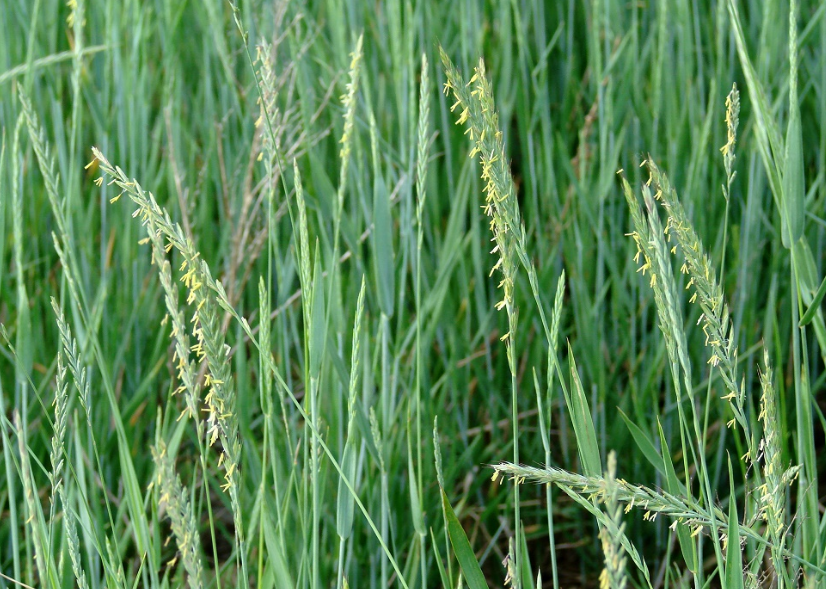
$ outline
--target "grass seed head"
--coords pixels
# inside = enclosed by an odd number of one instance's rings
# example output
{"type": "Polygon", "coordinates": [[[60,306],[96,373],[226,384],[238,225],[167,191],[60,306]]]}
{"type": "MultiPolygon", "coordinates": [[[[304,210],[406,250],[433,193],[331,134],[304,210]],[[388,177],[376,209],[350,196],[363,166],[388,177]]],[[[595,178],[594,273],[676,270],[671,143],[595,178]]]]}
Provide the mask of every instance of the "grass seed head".
{"type": "MultiPolygon", "coordinates": [[[[503,298],[496,306],[497,310],[504,308],[512,309],[514,297],[514,283],[519,261],[519,251],[524,250],[524,230],[521,223],[515,188],[508,165],[490,83],[487,77],[484,61],[480,60],[467,84],[441,47],[441,57],[445,68],[447,80],[444,87],[445,94],[452,93],[456,101],[451,110],[462,108],[456,124],[467,125],[466,133],[471,141],[472,147],[469,157],[478,155],[482,170],[481,177],[484,183],[485,200],[484,211],[490,220],[489,225],[495,245],[491,252],[499,257],[492,268],[491,275],[498,270],[503,274],[499,286],[503,292],[503,298]]],[[[508,339],[509,334],[505,334],[502,339],[508,339]]]]}

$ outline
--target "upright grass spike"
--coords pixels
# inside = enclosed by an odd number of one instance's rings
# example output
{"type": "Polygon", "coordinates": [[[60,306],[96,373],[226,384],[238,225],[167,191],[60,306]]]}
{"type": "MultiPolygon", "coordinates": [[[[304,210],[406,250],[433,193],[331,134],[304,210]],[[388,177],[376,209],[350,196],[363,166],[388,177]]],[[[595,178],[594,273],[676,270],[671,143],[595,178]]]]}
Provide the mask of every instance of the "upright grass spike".
{"type": "Polygon", "coordinates": [[[61,486],[58,492],[63,513],[66,531],[66,540],[71,563],[71,567],[76,581],[78,589],[88,589],[89,585],[87,580],[87,576],[82,564],[81,555],[81,547],[77,532],[77,524],[76,517],[70,506],[66,496],[65,486],[61,486]]]}
{"type": "Polygon", "coordinates": [[[791,0],[789,11],[789,56],[790,66],[789,89],[789,116],[785,144],[784,164],[782,178],[782,193],[785,224],[783,226],[783,245],[792,250],[803,234],[805,211],[805,187],[802,127],[798,95],[798,55],[797,32],[797,4],[795,0],[791,0]]]}
{"type": "Polygon", "coordinates": [[[736,175],[734,164],[736,159],[735,150],[739,121],[740,103],[740,95],[737,87],[734,83],[725,101],[726,111],[725,119],[727,132],[727,141],[720,149],[723,157],[726,174],[726,183],[722,188],[723,193],[726,203],[725,215],[723,221],[723,236],[722,253],[720,267],[720,281],[724,280],[725,276],[729,212],[731,197],[731,187],[736,175]]]}
{"type": "MultiPolygon", "coordinates": [[[[72,96],[72,105],[71,128],[69,146],[69,153],[73,159],[79,155],[77,152],[78,138],[82,129],[82,113],[81,78],[83,67],[84,37],[84,29],[86,25],[86,0],[70,0],[66,3],[71,10],[66,20],[67,25],[72,28],[73,46],[73,63],[71,80],[72,96]]],[[[77,184],[76,180],[79,170],[79,166],[71,166],[67,183],[69,190],[68,200],[70,208],[80,197],[79,191],[75,188],[77,184]]]]}
{"type": "MultiPolygon", "coordinates": [[[[347,435],[341,460],[341,467],[347,479],[352,481],[356,480],[357,465],[356,460],[356,407],[360,367],[361,345],[361,334],[363,327],[366,284],[363,276],[358,299],[352,337],[353,341],[352,347],[349,385],[348,390],[347,435]]],[[[344,574],[345,543],[350,539],[353,530],[355,502],[348,492],[344,482],[344,478],[340,478],[338,486],[336,517],[336,529],[339,537],[338,588],[342,588],[346,581],[344,574]]]]}
{"type": "MultiPolygon", "coordinates": [[[[550,438],[551,420],[551,410],[553,398],[554,378],[558,376],[554,367],[554,355],[558,345],[558,339],[563,307],[563,300],[566,279],[564,269],[557,283],[550,329],[551,337],[547,354],[547,371],[546,402],[547,410],[543,410],[538,382],[535,381],[538,405],[540,412],[540,430],[546,430],[542,435],[542,439],[545,451],[545,464],[551,465],[552,461],[550,438]]],[[[554,589],[559,589],[559,579],[556,552],[556,545],[553,512],[553,498],[552,487],[548,484],[546,491],[549,541],[551,554],[552,580],[554,589]]]]}
{"type": "Polygon", "coordinates": [[[203,586],[203,566],[201,560],[201,554],[198,528],[191,503],[188,499],[188,492],[181,482],[165,443],[161,442],[157,447],[152,447],[152,453],[157,469],[156,481],[160,489],[160,503],[165,504],[167,513],[171,521],[172,530],[185,568],[188,576],[188,584],[191,589],[198,589],[203,586]]]}
{"type": "Polygon", "coordinates": [[[55,392],[53,404],[55,412],[51,442],[50,461],[52,469],[48,474],[51,487],[49,522],[49,546],[52,546],[57,505],[57,500],[63,489],[64,456],[67,454],[65,442],[70,400],[68,394],[67,370],[63,360],[63,352],[58,349],[55,392]]]}
{"type": "MultiPolygon", "coordinates": [[[[128,442],[113,387],[97,336],[91,330],[93,318],[87,295],[81,284],[80,264],[68,226],[63,202],[60,198],[59,187],[59,177],[55,168],[55,159],[43,128],[26,94],[21,87],[19,96],[29,135],[44,182],[48,198],[58,231],[52,234],[54,246],[63,267],[63,272],[73,303],[80,317],[80,324],[88,335],[85,344],[89,346],[96,360],[115,426],[120,464],[123,474],[127,505],[134,524],[133,528],[139,551],[146,555],[150,565],[148,573],[153,584],[158,584],[155,556],[149,545],[149,528],[132,458],[128,450],[128,442]]],[[[109,498],[104,493],[103,500],[111,528],[115,529],[109,498]]],[[[98,469],[102,471],[101,462],[96,440],[92,436],[93,448],[98,469]]],[[[72,354],[78,354],[77,348],[72,352],[64,346],[71,371],[72,369],[72,354]]],[[[117,567],[122,569],[122,563],[118,559],[117,567]]],[[[87,422],[91,421],[87,412],[87,422]]]]}
{"type": "MultiPolygon", "coordinates": [[[[204,307],[215,305],[227,312],[236,320],[251,343],[257,347],[258,343],[246,319],[240,316],[229,302],[223,285],[213,278],[208,264],[201,258],[191,242],[184,234],[179,225],[172,222],[168,213],[158,205],[153,194],[144,191],[138,182],[128,178],[120,168],[111,164],[97,148],[93,148],[93,153],[102,172],[111,179],[109,183],[117,186],[122,191],[111,200],[116,201],[125,193],[137,206],[132,217],[140,217],[145,225],[153,224],[166,242],[165,249],[176,249],[187,263],[187,271],[182,279],[189,291],[188,298],[189,304],[196,303],[196,311],[199,315],[196,324],[198,342],[193,346],[196,353],[206,357],[211,372],[210,381],[213,388],[223,385],[228,381],[216,382],[224,372],[229,370],[229,364],[226,360],[227,346],[221,352],[224,356],[224,362],[213,367],[205,351],[206,343],[214,349],[215,343],[208,344],[200,318],[204,307]]],[[[288,386],[272,358],[261,354],[267,368],[274,376],[279,387],[289,398],[311,431],[319,446],[344,482],[348,491],[353,497],[393,568],[397,579],[404,589],[408,589],[408,584],[397,562],[355,490],[354,481],[347,480],[339,464],[324,441],[309,415],[288,386]]],[[[229,452],[237,453],[238,447],[228,446],[234,429],[237,435],[237,422],[233,427],[234,414],[211,412],[206,435],[221,439],[224,450],[221,461],[225,468],[225,483],[223,487],[230,495],[231,501],[238,486],[233,483],[239,475],[232,458],[227,456],[229,452]]],[[[240,538],[239,522],[235,522],[238,546],[243,570],[246,557],[245,545],[240,538]]],[[[220,396],[206,399],[207,405],[229,407],[223,390],[220,396]]],[[[98,185],[104,181],[101,175],[98,185]]],[[[210,315],[215,316],[214,310],[210,315]]]]}
{"type": "Polygon", "coordinates": [[[763,484],[757,490],[760,517],[766,521],[766,534],[771,543],[771,559],[775,574],[781,587],[794,587],[788,571],[783,553],[790,528],[786,520],[787,491],[800,469],[799,465],[784,471],[782,463],[782,450],[780,436],[780,419],[777,406],[777,395],[773,382],[773,375],[768,355],[768,350],[764,348],[763,363],[760,379],[762,391],[759,418],[763,425],[763,439],[761,445],[763,452],[763,484]]]}
{"type": "Polygon", "coordinates": [[[739,378],[737,370],[737,351],[733,326],[722,288],[716,278],[716,272],[668,178],[649,157],[645,163],[650,175],[648,183],[655,191],[655,198],[661,202],[668,216],[666,230],[675,238],[685,258],[681,271],[689,276],[687,288],[693,288],[694,292],[690,300],[691,304],[697,301],[702,311],[700,320],[706,339],[706,344],[712,352],[708,362],[713,368],[717,368],[729,393],[723,398],[730,402],[734,417],[729,426],[736,422],[744,431],[752,460],[756,455],[756,444],[748,417],[744,384],[739,378]]]}
{"type": "Polygon", "coordinates": [[[430,108],[430,85],[428,63],[426,55],[422,54],[418,109],[416,175],[416,222],[415,287],[416,329],[415,420],[416,440],[416,459],[415,466],[410,468],[411,476],[416,475],[416,492],[419,502],[414,524],[420,537],[420,562],[422,587],[427,587],[426,548],[426,530],[421,515],[424,510],[424,497],[423,474],[424,469],[422,427],[423,414],[422,405],[422,374],[424,361],[422,346],[422,315],[421,278],[422,250],[424,239],[423,221],[426,198],[426,181],[428,166],[427,162],[429,150],[428,135],[430,108]]]}
{"type": "MultiPolygon", "coordinates": [[[[313,284],[320,286],[312,288],[312,296],[309,304],[311,321],[305,329],[305,333],[308,340],[308,349],[309,361],[306,369],[309,400],[309,414],[314,431],[321,431],[323,420],[319,401],[322,363],[325,354],[327,329],[325,319],[325,306],[324,289],[320,287],[322,276],[320,257],[320,248],[317,239],[313,269],[313,284]]],[[[310,459],[311,509],[312,524],[311,535],[311,551],[312,557],[311,586],[315,588],[320,587],[320,546],[321,522],[320,505],[321,483],[320,452],[318,448],[319,436],[311,436],[309,442],[310,459]]]]}
{"type": "Polygon", "coordinates": [[[34,555],[36,568],[40,585],[56,589],[60,586],[58,580],[56,564],[53,560],[48,542],[49,538],[47,526],[37,493],[37,488],[34,478],[29,457],[29,449],[26,434],[20,421],[20,414],[15,411],[13,417],[14,426],[16,431],[20,461],[19,466],[19,473],[22,480],[27,511],[27,518],[25,522],[29,530],[34,548],[34,555]]]}
{"type": "MultiPolygon", "coordinates": [[[[495,245],[491,253],[498,256],[489,275],[492,275],[499,269],[503,277],[498,287],[502,289],[502,298],[496,305],[497,310],[506,309],[509,330],[499,339],[505,342],[511,379],[511,412],[513,444],[513,463],[519,463],[519,432],[516,353],[517,310],[514,303],[515,278],[519,262],[517,255],[517,245],[522,243],[524,230],[521,223],[513,180],[505,160],[503,142],[489,82],[486,76],[484,61],[480,60],[470,81],[467,85],[442,48],[439,48],[447,79],[444,90],[445,94],[452,92],[456,100],[451,110],[461,107],[461,113],[456,124],[468,124],[467,133],[474,145],[468,157],[479,154],[486,196],[485,213],[490,219],[489,225],[495,245]]],[[[514,486],[514,526],[518,537],[521,526],[519,487],[514,486]]],[[[517,536],[514,564],[517,571],[521,571],[521,542],[517,536]]],[[[522,586],[521,574],[513,582],[513,588],[518,589],[522,586]]]]}
{"type": "Polygon", "coordinates": [[[231,373],[228,355],[229,348],[225,343],[218,313],[216,291],[221,292],[207,264],[177,224],[173,224],[168,214],[160,209],[151,193],[146,194],[137,182],[129,181],[121,169],[112,166],[99,150],[93,147],[93,152],[103,172],[112,178],[111,183],[117,184],[123,191],[111,200],[116,201],[125,191],[137,207],[133,215],[139,217],[150,233],[157,232],[167,241],[165,248],[178,250],[184,259],[180,269],[184,274],[181,279],[187,290],[187,304],[193,307],[192,333],[197,342],[191,347],[199,361],[206,361],[208,372],[204,385],[207,392],[204,399],[208,412],[206,435],[210,446],[220,439],[222,448],[218,464],[224,467],[224,482],[221,487],[230,496],[238,553],[241,563],[242,585],[248,583],[246,546],[241,508],[239,483],[240,483],[241,452],[235,403],[234,380],[231,373]]]}
{"type": "Polygon", "coordinates": [[[611,521],[613,525],[610,529],[606,526],[601,529],[599,534],[604,557],[604,567],[600,577],[600,587],[604,589],[625,589],[628,583],[625,558],[621,540],[625,533],[625,525],[622,521],[623,513],[622,507],[617,500],[616,473],[616,453],[612,451],[608,454],[607,465],[607,470],[605,474],[606,490],[605,509],[606,515],[611,521]]]}

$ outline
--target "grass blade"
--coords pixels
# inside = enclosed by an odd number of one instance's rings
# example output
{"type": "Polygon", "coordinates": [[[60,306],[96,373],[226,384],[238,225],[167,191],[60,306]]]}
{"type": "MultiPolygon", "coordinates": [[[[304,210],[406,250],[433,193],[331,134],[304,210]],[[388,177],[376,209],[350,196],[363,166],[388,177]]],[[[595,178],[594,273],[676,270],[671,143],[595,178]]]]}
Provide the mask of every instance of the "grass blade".
{"type": "Polygon", "coordinates": [[[443,509],[446,514],[449,537],[466,582],[470,589],[487,589],[487,584],[478,562],[465,533],[453,510],[443,489],[441,491],[443,509]]]}

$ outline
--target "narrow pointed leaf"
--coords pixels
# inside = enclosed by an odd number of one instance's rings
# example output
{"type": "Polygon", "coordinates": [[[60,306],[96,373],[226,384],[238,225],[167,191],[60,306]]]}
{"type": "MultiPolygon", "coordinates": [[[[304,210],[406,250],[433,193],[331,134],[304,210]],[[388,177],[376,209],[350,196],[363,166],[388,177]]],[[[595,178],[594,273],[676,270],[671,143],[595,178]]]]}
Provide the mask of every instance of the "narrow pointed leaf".
{"type": "Polygon", "coordinates": [[[478,562],[465,533],[452,508],[443,489],[441,489],[442,501],[447,520],[450,541],[468,586],[471,589],[487,589],[488,587],[478,562]]]}

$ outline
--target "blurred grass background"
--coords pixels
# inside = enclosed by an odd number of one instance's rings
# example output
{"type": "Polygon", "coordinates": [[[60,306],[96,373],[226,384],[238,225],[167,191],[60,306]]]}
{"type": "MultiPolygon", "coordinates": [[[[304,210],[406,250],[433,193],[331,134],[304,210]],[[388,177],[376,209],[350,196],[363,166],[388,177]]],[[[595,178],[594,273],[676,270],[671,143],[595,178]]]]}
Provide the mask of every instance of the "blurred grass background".
{"type": "MultiPolygon", "coordinates": [[[[109,203],[117,188],[96,186],[97,164],[86,170],[93,145],[155,195],[222,281],[232,306],[255,327],[260,324],[258,280],[265,277],[271,297],[273,358],[297,399],[305,399],[307,358],[296,249],[293,158],[303,178],[311,245],[324,273],[335,267],[334,283],[324,282],[326,335],[319,388],[322,434],[336,457],[344,451],[351,336],[362,275],[366,284],[358,398],[357,490],[412,587],[439,584],[438,559],[448,564],[431,434],[437,416],[445,489],[489,578],[499,584],[513,526],[511,486],[490,484],[490,464],[511,458],[510,381],[504,343],[506,317],[493,309],[498,298],[478,165],[441,89],[445,77],[438,58],[439,44],[467,77],[480,56],[487,65],[530,247],[548,309],[562,269],[568,274],[559,346],[563,358],[569,341],[589,400],[601,450],[617,450],[620,478],[663,487],[658,472],[642,458],[619,411],[655,440],[658,417],[672,449],[679,435],[665,352],[647,279],[637,274],[629,218],[615,172],[623,167],[632,183],[645,179],[637,164],[650,152],[667,171],[715,264],[726,258],[722,283],[732,311],[746,391],[758,391],[757,353],[764,341],[776,369],[786,463],[796,456],[790,257],[781,244],[780,217],[769,189],[726,3],[697,0],[651,2],[435,1],[369,3],[349,0],[240,1],[237,14],[251,49],[267,40],[278,85],[279,188],[269,211],[255,79],[231,7],[220,0],[129,0],[86,4],[79,27],[66,21],[74,9],[61,0],[0,1],[0,122],[5,150],[0,166],[0,317],[15,352],[4,345],[0,367],[5,476],[0,478],[0,573],[38,586],[22,503],[24,492],[12,414],[18,411],[45,507],[58,334],[50,296],[61,302],[91,380],[91,427],[75,404],[69,426],[67,492],[79,518],[82,556],[92,588],[104,584],[102,537],[112,538],[129,582],[152,587],[183,582],[180,567],[165,565],[177,552],[149,484],[156,473],[148,446],[176,439],[179,469],[196,505],[212,504],[214,550],[206,519],[201,525],[208,583],[235,586],[232,521],[217,469],[198,475],[196,434],[175,427],[181,408],[160,283],[130,206],[109,203]],[[25,127],[16,139],[20,87],[29,95],[54,152],[68,234],[89,308],[88,322],[73,300],[51,236],[56,223],[25,127]],[[428,158],[421,246],[421,306],[415,305],[417,123],[422,53],[429,58],[428,158]],[[339,248],[334,244],[336,199],[350,55],[360,34],[364,40],[339,248]],[[113,432],[113,411],[118,411],[131,446],[129,454],[148,516],[155,560],[140,554],[126,503],[123,459],[113,432]],[[735,180],[724,241],[724,99],[735,81],[743,90],[735,180]],[[421,417],[415,412],[417,311],[422,323],[421,417]],[[410,509],[416,475],[427,534],[421,544],[410,509]],[[103,389],[113,390],[118,408],[108,403],[103,389]]],[[[395,576],[360,513],[340,566],[335,525],[338,475],[322,457],[319,469],[321,569],[312,571],[307,430],[293,405],[274,391],[279,429],[265,433],[259,358],[239,326],[226,316],[243,456],[241,497],[248,524],[250,563],[257,563],[261,530],[271,525],[276,537],[265,542],[268,564],[252,567],[251,584],[282,586],[279,566],[295,586],[331,586],[341,565],[353,586],[382,586],[395,576]],[[265,440],[273,450],[262,466],[265,440]]],[[[813,0],[800,5],[800,98],[806,182],[806,235],[814,255],[817,284],[823,272],[826,133],[826,8],[813,0]]],[[[788,7],[785,2],[742,1],[738,4],[748,48],[774,117],[786,122],[789,77],[788,7]]],[[[524,278],[516,288],[520,457],[527,465],[545,462],[531,371],[545,374],[547,346],[524,278]]],[[[566,495],[554,492],[553,531],[561,586],[594,585],[599,571],[596,526],[566,495]]],[[[526,547],[532,570],[552,579],[546,497],[543,488],[523,487],[520,497],[526,547]]],[[[728,496],[727,452],[735,455],[743,442],[725,428],[725,403],[710,403],[707,458],[714,488],[728,496]]],[[[628,515],[629,535],[656,574],[676,558],[665,519],[650,523],[628,515]]],[[[549,440],[553,465],[580,471],[570,420],[559,392],[551,391],[549,440]]],[[[823,351],[809,332],[814,443],[823,449],[823,351]]],[[[704,395],[709,369],[696,309],[685,302],[698,393],[704,395]]],[[[50,538],[56,552],[65,549],[65,535],[50,538]]]]}

